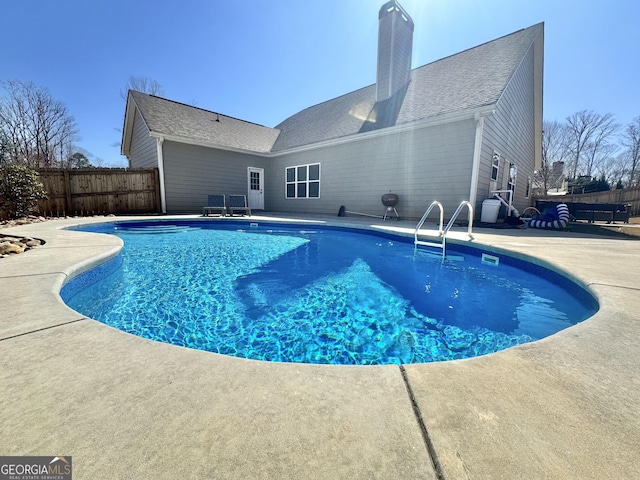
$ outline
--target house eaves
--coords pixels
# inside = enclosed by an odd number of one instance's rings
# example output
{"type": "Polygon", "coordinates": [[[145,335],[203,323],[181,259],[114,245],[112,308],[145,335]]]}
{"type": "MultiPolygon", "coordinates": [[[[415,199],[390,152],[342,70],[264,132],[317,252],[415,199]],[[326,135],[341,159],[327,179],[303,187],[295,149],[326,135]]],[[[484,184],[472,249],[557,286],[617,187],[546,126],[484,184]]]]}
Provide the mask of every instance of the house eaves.
{"type": "MultiPolygon", "coordinates": [[[[139,110],[133,97],[130,92],[128,92],[126,106],[125,115],[123,124],[121,144],[121,155],[128,157],[130,153],[131,143],[133,135],[134,122],[137,110],[139,110]]],[[[142,116],[142,120],[148,130],[149,128],[142,116]]]]}
{"type": "Polygon", "coordinates": [[[248,154],[265,158],[274,158],[289,154],[302,152],[355,142],[405,132],[412,131],[474,118],[487,116],[494,113],[496,105],[492,104],[463,111],[446,114],[409,123],[394,126],[383,129],[349,135],[338,138],[273,152],[263,152],[234,148],[224,145],[199,141],[186,137],[180,137],[154,132],[150,132],[151,137],[175,142],[237,153],[248,154]]]}
{"type": "Polygon", "coordinates": [[[277,157],[292,153],[296,153],[333,146],[379,137],[427,128],[479,117],[484,117],[494,114],[496,103],[483,106],[436,116],[389,127],[383,129],[354,134],[328,140],[321,141],[316,143],[289,148],[270,153],[265,157],[277,157]]]}
{"type": "MultiPolygon", "coordinates": [[[[515,80],[515,74],[522,66],[527,59],[530,53],[533,49],[535,56],[536,50],[536,43],[540,37],[543,37],[544,33],[544,23],[541,23],[530,28],[540,27],[539,31],[536,34],[524,55],[523,55],[513,73],[510,77],[500,93],[496,102],[496,106],[500,105],[505,92],[515,80]]],[[[542,77],[543,73],[542,71],[543,65],[542,58],[538,58],[534,57],[534,78],[538,77],[542,77]]],[[[538,55],[544,55],[541,50],[538,55]]],[[[540,96],[543,92],[539,92],[540,96]]]]}
{"type": "Polygon", "coordinates": [[[212,142],[208,142],[192,138],[167,134],[164,133],[151,131],[149,135],[154,138],[159,138],[168,141],[185,144],[226,151],[254,155],[252,156],[269,157],[274,156],[269,152],[260,151],[238,148],[227,145],[212,142]]]}

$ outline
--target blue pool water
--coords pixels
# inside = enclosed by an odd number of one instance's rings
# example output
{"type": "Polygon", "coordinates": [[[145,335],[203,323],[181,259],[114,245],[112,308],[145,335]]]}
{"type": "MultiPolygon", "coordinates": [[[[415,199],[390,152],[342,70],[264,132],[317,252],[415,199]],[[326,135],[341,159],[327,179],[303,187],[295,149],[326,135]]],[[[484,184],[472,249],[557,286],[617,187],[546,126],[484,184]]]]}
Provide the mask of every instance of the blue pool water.
{"type": "Polygon", "coordinates": [[[113,260],[72,280],[62,288],[61,296],[70,307],[90,317],[127,332],[154,340],[234,356],[273,361],[338,364],[358,364],[417,363],[466,358],[490,353],[547,336],[592,316],[599,306],[589,293],[557,273],[507,256],[499,256],[499,265],[483,264],[480,250],[452,245],[457,261],[444,260],[414,248],[411,239],[380,233],[366,233],[322,227],[197,221],[193,222],[114,223],[82,228],[86,231],[116,234],[124,240],[123,252],[113,260]]]}

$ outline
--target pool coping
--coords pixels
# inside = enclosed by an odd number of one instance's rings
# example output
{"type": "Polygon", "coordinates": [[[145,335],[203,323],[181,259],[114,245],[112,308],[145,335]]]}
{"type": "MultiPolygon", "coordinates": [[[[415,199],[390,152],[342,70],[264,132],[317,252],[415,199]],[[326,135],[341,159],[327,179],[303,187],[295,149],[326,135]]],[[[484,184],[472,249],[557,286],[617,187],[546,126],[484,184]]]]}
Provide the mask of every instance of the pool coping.
{"type": "MultiPolygon", "coordinates": [[[[0,327],[4,394],[0,406],[6,438],[3,455],[71,454],[79,478],[142,478],[162,472],[163,478],[418,478],[640,478],[636,444],[640,444],[640,416],[636,408],[640,395],[640,363],[636,346],[640,331],[637,311],[639,242],[565,232],[475,229],[473,242],[517,255],[534,255],[542,265],[565,271],[593,292],[602,306],[594,317],[545,339],[483,357],[445,363],[373,367],[346,367],[267,363],[221,356],[152,342],[114,330],[68,309],[56,295],[65,280],[117,254],[122,244],[116,237],[61,230],[70,225],[150,217],[62,219],[3,229],[0,233],[42,238],[48,243],[31,251],[0,260],[0,299],[4,312],[0,327]]],[[[368,219],[272,214],[251,216],[251,221],[304,221],[412,234],[413,222],[375,221],[368,219]]]]}

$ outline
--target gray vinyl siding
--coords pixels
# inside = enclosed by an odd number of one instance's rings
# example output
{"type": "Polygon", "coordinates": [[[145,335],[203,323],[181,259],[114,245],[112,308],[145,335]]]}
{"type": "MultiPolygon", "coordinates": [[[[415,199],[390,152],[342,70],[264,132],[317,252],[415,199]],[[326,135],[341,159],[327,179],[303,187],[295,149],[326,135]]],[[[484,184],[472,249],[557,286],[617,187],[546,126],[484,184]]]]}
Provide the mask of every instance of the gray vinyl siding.
{"type": "Polygon", "coordinates": [[[268,209],[283,212],[337,214],[342,204],[348,210],[382,216],[384,209],[380,198],[383,194],[391,192],[399,195],[400,201],[397,207],[401,218],[414,219],[420,218],[432,200],[439,200],[444,206],[446,216],[452,215],[460,202],[469,198],[475,130],[475,121],[470,120],[368,138],[352,142],[284,155],[273,159],[267,176],[265,201],[268,209]],[[285,168],[289,166],[312,164],[321,163],[320,198],[300,199],[285,199],[285,168]]]}
{"type": "Polygon", "coordinates": [[[478,203],[489,196],[492,155],[494,150],[501,154],[501,161],[498,182],[498,189],[503,185],[504,176],[510,174],[505,166],[504,159],[516,165],[518,169],[514,202],[515,206],[520,212],[529,205],[530,199],[525,198],[527,177],[533,177],[536,150],[535,145],[536,141],[534,87],[534,51],[533,45],[505,89],[496,107],[494,114],[486,118],[484,130],[478,193],[478,203]]]}
{"type": "Polygon", "coordinates": [[[202,207],[207,204],[207,195],[212,194],[247,194],[247,170],[249,166],[261,168],[265,168],[265,176],[268,177],[267,167],[268,159],[258,156],[179,143],[166,140],[163,144],[164,171],[166,195],[167,213],[202,213],[202,207]]]}
{"type": "Polygon", "coordinates": [[[136,108],[129,159],[131,168],[158,168],[157,153],[157,144],[156,139],[149,136],[149,131],[142,117],[136,108]]]}

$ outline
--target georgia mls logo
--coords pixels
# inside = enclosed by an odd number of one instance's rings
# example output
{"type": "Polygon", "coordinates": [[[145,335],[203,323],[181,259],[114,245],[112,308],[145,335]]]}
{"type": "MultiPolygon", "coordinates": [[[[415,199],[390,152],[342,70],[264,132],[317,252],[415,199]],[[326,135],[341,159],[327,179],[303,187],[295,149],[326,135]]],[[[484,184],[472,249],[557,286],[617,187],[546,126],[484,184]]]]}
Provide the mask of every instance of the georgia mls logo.
{"type": "Polygon", "coordinates": [[[54,457],[46,456],[27,456],[23,457],[0,457],[0,480],[72,480],[72,457],[68,456],[58,456],[54,457]]]}

